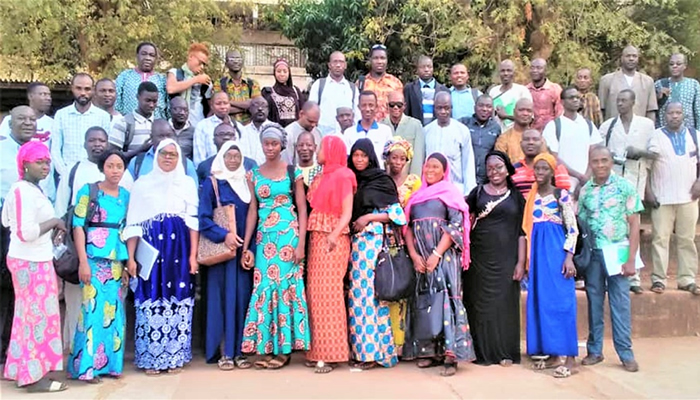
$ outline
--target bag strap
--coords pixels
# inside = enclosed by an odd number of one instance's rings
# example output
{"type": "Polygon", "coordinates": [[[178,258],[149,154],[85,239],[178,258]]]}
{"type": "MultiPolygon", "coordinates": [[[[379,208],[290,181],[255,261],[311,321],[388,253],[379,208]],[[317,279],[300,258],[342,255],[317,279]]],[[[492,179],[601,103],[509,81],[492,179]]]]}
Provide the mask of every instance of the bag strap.
{"type": "Polygon", "coordinates": [[[356,94],[357,88],[354,83],[350,82],[349,83],[351,88],[352,94],[352,100],[351,102],[353,110],[354,110],[356,106],[355,101],[356,94]]]}
{"type": "Polygon", "coordinates": [[[605,143],[606,147],[608,146],[611,136],[613,129],[618,121],[619,117],[620,116],[616,116],[611,123],[607,131],[606,136],[606,141],[605,143]]]}
{"type": "Polygon", "coordinates": [[[361,93],[364,89],[366,79],[366,75],[361,75],[358,80],[358,89],[361,93]]]}
{"type": "Polygon", "coordinates": [[[78,165],[79,167],[80,162],[77,162],[71,169],[69,175],[68,181],[69,189],[69,194],[68,203],[69,205],[73,203],[73,190],[75,178],[77,171],[78,165]]]}
{"type": "Polygon", "coordinates": [[[145,153],[141,153],[136,156],[134,170],[134,180],[138,179],[140,175],[140,170],[143,163],[145,157],[145,153]]]}
{"type": "MultiPolygon", "coordinates": [[[[97,199],[99,195],[99,188],[98,183],[90,183],[88,187],[89,187],[89,197],[88,204],[85,221],[85,227],[91,226],[92,220],[95,214],[97,213],[98,205],[97,199]]],[[[102,222],[101,220],[97,223],[102,222]]]]}
{"type": "Polygon", "coordinates": [[[227,91],[228,77],[225,76],[221,78],[219,82],[220,83],[221,91],[228,93],[227,91]]]}
{"type": "MultiPolygon", "coordinates": [[[[322,104],[321,103],[321,98],[326,82],[326,78],[321,78],[319,79],[318,96],[318,105],[322,104]]],[[[354,92],[353,94],[353,99],[354,97],[354,92]]]]}
{"type": "Polygon", "coordinates": [[[214,191],[217,204],[217,208],[220,208],[221,206],[217,179],[213,176],[210,175],[210,178],[212,182],[212,186],[214,191]]]}
{"type": "Polygon", "coordinates": [[[473,99],[475,104],[476,104],[478,96],[478,90],[475,88],[471,88],[471,92],[472,96],[473,99]]]}
{"type": "Polygon", "coordinates": [[[295,173],[295,166],[288,163],[287,168],[287,173],[290,180],[290,187],[292,194],[292,203],[293,205],[296,200],[296,189],[294,173],[295,173]]]}
{"type": "Polygon", "coordinates": [[[127,151],[133,139],[135,132],[135,124],[136,122],[133,113],[129,113],[123,117],[126,124],[125,139],[122,147],[122,151],[127,151]]]}
{"type": "Polygon", "coordinates": [[[560,141],[561,133],[561,121],[559,117],[558,117],[554,119],[555,125],[555,134],[558,142],[560,141]]]}

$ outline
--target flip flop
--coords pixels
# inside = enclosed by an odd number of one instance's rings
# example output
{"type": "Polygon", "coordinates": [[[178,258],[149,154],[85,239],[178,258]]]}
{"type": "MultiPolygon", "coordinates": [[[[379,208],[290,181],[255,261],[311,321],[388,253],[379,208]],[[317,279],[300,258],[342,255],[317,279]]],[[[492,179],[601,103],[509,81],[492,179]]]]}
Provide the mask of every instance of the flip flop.
{"type": "Polygon", "coordinates": [[[254,367],[257,369],[267,369],[267,368],[269,364],[271,360],[272,362],[273,357],[268,355],[254,362],[254,367]]]}
{"type": "Polygon", "coordinates": [[[577,371],[569,368],[563,365],[557,367],[552,375],[556,378],[568,378],[577,373],[577,371]]]}
{"type": "Polygon", "coordinates": [[[277,356],[271,360],[270,361],[267,366],[267,369],[271,370],[275,370],[280,369],[289,364],[291,359],[291,355],[279,355],[281,356],[277,356]]]}
{"type": "Polygon", "coordinates": [[[322,362],[324,361],[320,361],[316,363],[314,371],[317,374],[326,374],[332,372],[335,368],[333,364],[322,362]]]}
{"type": "Polygon", "coordinates": [[[448,377],[453,376],[456,374],[457,370],[457,363],[445,363],[444,366],[444,370],[440,372],[440,375],[444,377],[448,377]]]}
{"type": "Polygon", "coordinates": [[[41,380],[31,385],[27,386],[27,392],[32,393],[48,393],[64,391],[68,388],[65,383],[49,379],[42,378],[41,380]]]}

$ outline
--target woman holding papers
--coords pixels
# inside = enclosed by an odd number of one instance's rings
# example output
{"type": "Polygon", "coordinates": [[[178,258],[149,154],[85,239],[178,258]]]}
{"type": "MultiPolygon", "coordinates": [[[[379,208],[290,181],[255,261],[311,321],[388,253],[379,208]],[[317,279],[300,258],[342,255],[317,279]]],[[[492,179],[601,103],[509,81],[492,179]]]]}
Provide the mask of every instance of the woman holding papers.
{"type": "Polygon", "coordinates": [[[251,194],[246,181],[246,173],[243,163],[243,156],[238,146],[232,140],[224,143],[212,163],[211,172],[212,176],[203,182],[200,194],[199,213],[200,234],[215,243],[226,243],[228,248],[237,250],[236,258],[217,265],[207,267],[206,316],[206,341],[205,345],[206,359],[208,363],[217,362],[220,369],[231,370],[235,367],[245,369],[253,366],[241,352],[241,346],[244,324],[253,285],[252,271],[243,269],[241,265],[242,246],[246,220],[251,194]],[[214,223],[214,209],[219,206],[233,205],[235,211],[236,231],[232,233],[214,223]]]}
{"type": "Polygon", "coordinates": [[[160,142],[156,150],[157,161],[152,171],[136,180],[132,190],[125,234],[129,254],[128,271],[133,278],[137,275],[136,253],[139,246],[139,265],[138,284],[135,290],[136,321],[135,330],[135,365],[146,370],[146,375],[157,375],[166,370],[170,373],[176,373],[192,359],[191,338],[192,312],[194,303],[194,278],[190,275],[198,272],[196,257],[198,242],[198,206],[197,185],[194,180],[186,175],[181,159],[181,150],[178,144],[170,138],[160,142]],[[151,265],[144,265],[144,261],[157,252],[157,256],[151,265]]]}
{"type": "Polygon", "coordinates": [[[74,346],[67,365],[68,374],[71,378],[99,384],[101,375],[121,376],[123,368],[126,317],[123,303],[127,288],[128,277],[124,270],[124,264],[129,257],[126,245],[120,234],[125,222],[130,193],[118,185],[125,171],[126,159],[120,151],[108,150],[98,160],[98,170],[105,175],[104,181],[96,183],[97,197],[90,199],[90,184],[85,184],[77,193],[73,217],[73,236],[79,260],[79,272],[83,301],[74,340],[74,346]]]}

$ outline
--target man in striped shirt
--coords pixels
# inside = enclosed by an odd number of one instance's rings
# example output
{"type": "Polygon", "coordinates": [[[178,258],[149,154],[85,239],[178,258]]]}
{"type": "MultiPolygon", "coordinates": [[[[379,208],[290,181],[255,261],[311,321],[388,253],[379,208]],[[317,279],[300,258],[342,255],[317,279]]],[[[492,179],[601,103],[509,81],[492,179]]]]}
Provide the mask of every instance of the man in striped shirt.
{"type": "Polygon", "coordinates": [[[159,95],[157,86],[149,81],[141,83],[137,90],[137,97],[138,105],[136,110],[119,118],[115,119],[112,129],[109,135],[109,141],[110,145],[124,152],[128,160],[140,153],[148,151],[151,146],[150,140],[152,126],[154,119],[154,112],[158,104],[159,95]]]}
{"type": "MultiPolygon", "coordinates": [[[[515,174],[511,177],[515,186],[521,192],[524,197],[527,197],[535,181],[534,166],[534,158],[543,151],[543,140],[541,132],[535,129],[528,129],[522,133],[521,147],[525,158],[514,164],[515,174]]],[[[558,164],[555,171],[555,185],[557,188],[569,190],[571,186],[569,175],[565,166],[561,164],[558,164]]]]}

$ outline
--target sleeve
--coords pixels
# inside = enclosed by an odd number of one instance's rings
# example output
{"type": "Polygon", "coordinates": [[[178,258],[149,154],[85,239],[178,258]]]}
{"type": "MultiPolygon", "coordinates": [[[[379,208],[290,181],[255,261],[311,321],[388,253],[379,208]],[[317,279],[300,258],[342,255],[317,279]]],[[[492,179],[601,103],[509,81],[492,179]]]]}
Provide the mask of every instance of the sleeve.
{"type": "Polygon", "coordinates": [[[556,137],[556,133],[555,120],[548,122],[545,127],[542,135],[550,151],[554,153],[559,153],[559,143],[556,137]]]}
{"type": "Polygon", "coordinates": [[[562,115],[563,113],[563,105],[561,99],[562,88],[559,84],[555,84],[555,88],[554,93],[555,97],[554,102],[554,117],[558,117],[562,115]]]}
{"type": "Polygon", "coordinates": [[[654,131],[649,139],[647,149],[647,151],[652,152],[650,153],[660,154],[661,149],[660,146],[661,146],[660,141],[660,136],[658,133],[658,131],[654,131]]]}
{"type": "Polygon", "coordinates": [[[389,217],[391,223],[397,225],[402,226],[407,224],[407,219],[405,214],[402,208],[399,203],[395,203],[379,211],[382,212],[387,213],[389,217]]]}
{"type": "Polygon", "coordinates": [[[627,196],[626,205],[626,215],[628,216],[636,213],[643,212],[644,208],[640,198],[637,192],[633,186],[629,182],[625,181],[625,195],[627,196]]]}
{"type": "Polygon", "coordinates": [[[0,124],[0,137],[8,138],[11,132],[11,130],[9,124],[10,119],[11,119],[9,115],[7,115],[2,121],[0,124]]]}
{"type": "Polygon", "coordinates": [[[253,86],[251,90],[251,94],[250,98],[252,99],[253,98],[261,97],[261,89],[260,85],[256,80],[252,80],[253,86]]]}
{"type": "Polygon", "coordinates": [[[303,174],[301,169],[297,166],[294,170],[294,178],[295,182],[299,180],[299,179],[303,179],[303,174]]]}
{"type": "Polygon", "coordinates": [[[133,186],[134,182],[133,177],[131,173],[127,171],[126,170],[120,181],[119,185],[123,188],[130,192],[133,186]]]}
{"type": "Polygon", "coordinates": [[[197,124],[193,138],[193,158],[195,165],[198,165],[206,159],[207,150],[206,139],[206,135],[203,129],[203,120],[197,124]]]}
{"type": "Polygon", "coordinates": [[[464,219],[462,214],[459,210],[452,208],[447,208],[447,220],[441,228],[443,232],[449,235],[454,243],[458,249],[463,250],[464,246],[464,219]]]}
{"type": "Polygon", "coordinates": [[[656,92],[654,88],[654,82],[650,77],[646,77],[648,84],[644,86],[648,86],[647,95],[647,112],[655,111],[658,110],[658,104],[656,92]]]}
{"type": "Polygon", "coordinates": [[[410,165],[410,169],[409,173],[417,175],[419,178],[422,174],[422,170],[426,155],[425,152],[425,136],[420,123],[413,124],[413,129],[416,131],[414,135],[415,139],[413,151],[414,151],[413,158],[410,165]]]}
{"type": "Polygon", "coordinates": [[[56,194],[55,205],[54,205],[56,217],[60,218],[64,216],[70,204],[72,199],[69,198],[70,194],[69,180],[66,175],[65,179],[61,179],[59,182],[58,187],[56,194]]]}
{"type": "Polygon", "coordinates": [[[62,157],[63,137],[63,130],[62,115],[64,114],[60,112],[56,114],[54,122],[54,132],[52,132],[51,141],[51,151],[52,163],[59,175],[64,176],[69,172],[67,166],[62,157]]]}
{"type": "Polygon", "coordinates": [[[700,128],[700,83],[696,80],[694,83],[694,87],[693,94],[694,92],[693,105],[693,117],[695,124],[694,128],[697,130],[700,128]]]}
{"type": "Polygon", "coordinates": [[[90,185],[86,184],[79,190],[76,196],[76,204],[72,218],[72,223],[74,227],[84,227],[88,209],[89,203],[89,186],[90,185]]]}
{"type": "Polygon", "coordinates": [[[115,120],[111,130],[109,130],[109,144],[113,145],[119,148],[123,148],[126,136],[126,132],[127,128],[126,125],[125,116],[120,116],[122,117],[115,118],[115,120]]]}
{"type": "Polygon", "coordinates": [[[199,230],[201,234],[214,243],[220,243],[224,242],[228,231],[223,228],[218,226],[213,220],[213,214],[215,203],[215,196],[211,179],[208,179],[203,182],[201,191],[198,210],[199,230]]]}
{"type": "Polygon", "coordinates": [[[601,124],[598,130],[599,134],[603,141],[607,140],[606,139],[609,128],[612,122],[612,119],[606,121],[601,124]]]}
{"type": "Polygon", "coordinates": [[[222,91],[221,85],[220,82],[224,77],[219,77],[219,79],[214,80],[212,85],[214,93],[216,93],[222,91]]]}
{"type": "Polygon", "coordinates": [[[183,218],[188,228],[195,231],[199,231],[199,227],[198,210],[199,206],[198,187],[195,181],[193,179],[191,182],[191,188],[189,189],[189,193],[196,194],[189,199],[193,201],[186,201],[185,209],[184,211],[183,218]]]}
{"type": "Polygon", "coordinates": [[[528,99],[532,101],[533,100],[532,95],[530,91],[526,86],[522,86],[521,95],[521,96],[519,97],[528,99]]]}
{"type": "Polygon", "coordinates": [[[16,186],[13,191],[14,198],[9,208],[9,212],[14,214],[15,218],[9,220],[13,223],[9,228],[16,233],[20,241],[25,242],[31,242],[40,238],[40,222],[36,220],[36,195],[33,190],[31,193],[27,188],[20,186],[16,186]]]}
{"type": "Polygon", "coordinates": [[[590,122],[592,125],[592,131],[590,132],[589,139],[589,146],[593,146],[602,143],[603,141],[602,135],[601,135],[599,130],[595,128],[595,124],[594,126],[591,120],[590,122]]]}
{"type": "Polygon", "coordinates": [[[361,118],[361,113],[359,107],[359,89],[356,85],[355,88],[354,93],[354,97],[352,100],[354,116],[353,123],[357,123],[361,118]]]}
{"type": "Polygon", "coordinates": [[[318,79],[314,81],[309,90],[309,94],[308,101],[310,101],[314,102],[318,104],[319,102],[318,94],[319,88],[319,83],[320,79],[318,79]]]}
{"type": "Polygon", "coordinates": [[[197,186],[199,185],[199,177],[196,169],[195,168],[194,164],[191,160],[187,159],[186,160],[186,175],[187,175],[192,178],[197,186]]]}
{"type": "Polygon", "coordinates": [[[476,205],[477,199],[478,186],[477,186],[469,192],[469,193],[466,197],[466,202],[469,207],[470,212],[473,213],[476,211],[477,207],[476,205]]]}
{"type": "Polygon", "coordinates": [[[465,197],[476,185],[475,164],[470,132],[465,126],[462,132],[465,132],[463,141],[461,147],[461,158],[464,183],[464,193],[465,197]]]}
{"type": "Polygon", "coordinates": [[[578,228],[577,226],[573,203],[568,191],[562,189],[560,201],[563,215],[561,217],[564,224],[567,230],[566,237],[563,248],[566,252],[574,253],[575,251],[578,233],[578,228]]]}
{"type": "Polygon", "coordinates": [[[505,152],[503,153],[509,154],[508,151],[508,143],[505,134],[500,134],[495,143],[494,149],[498,151],[505,152]]]}
{"type": "Polygon", "coordinates": [[[605,109],[607,102],[610,88],[609,87],[609,79],[610,81],[609,75],[605,75],[600,79],[598,95],[601,107],[601,112],[605,109]]]}
{"type": "Polygon", "coordinates": [[[557,164],[555,171],[555,186],[561,189],[570,190],[571,186],[571,180],[567,170],[565,166],[561,164],[557,164]]]}
{"type": "Polygon", "coordinates": [[[122,71],[117,77],[115,81],[116,90],[116,94],[114,108],[117,111],[122,114],[126,114],[124,107],[124,102],[122,98],[124,90],[123,85],[124,87],[124,74],[122,71]]]}

